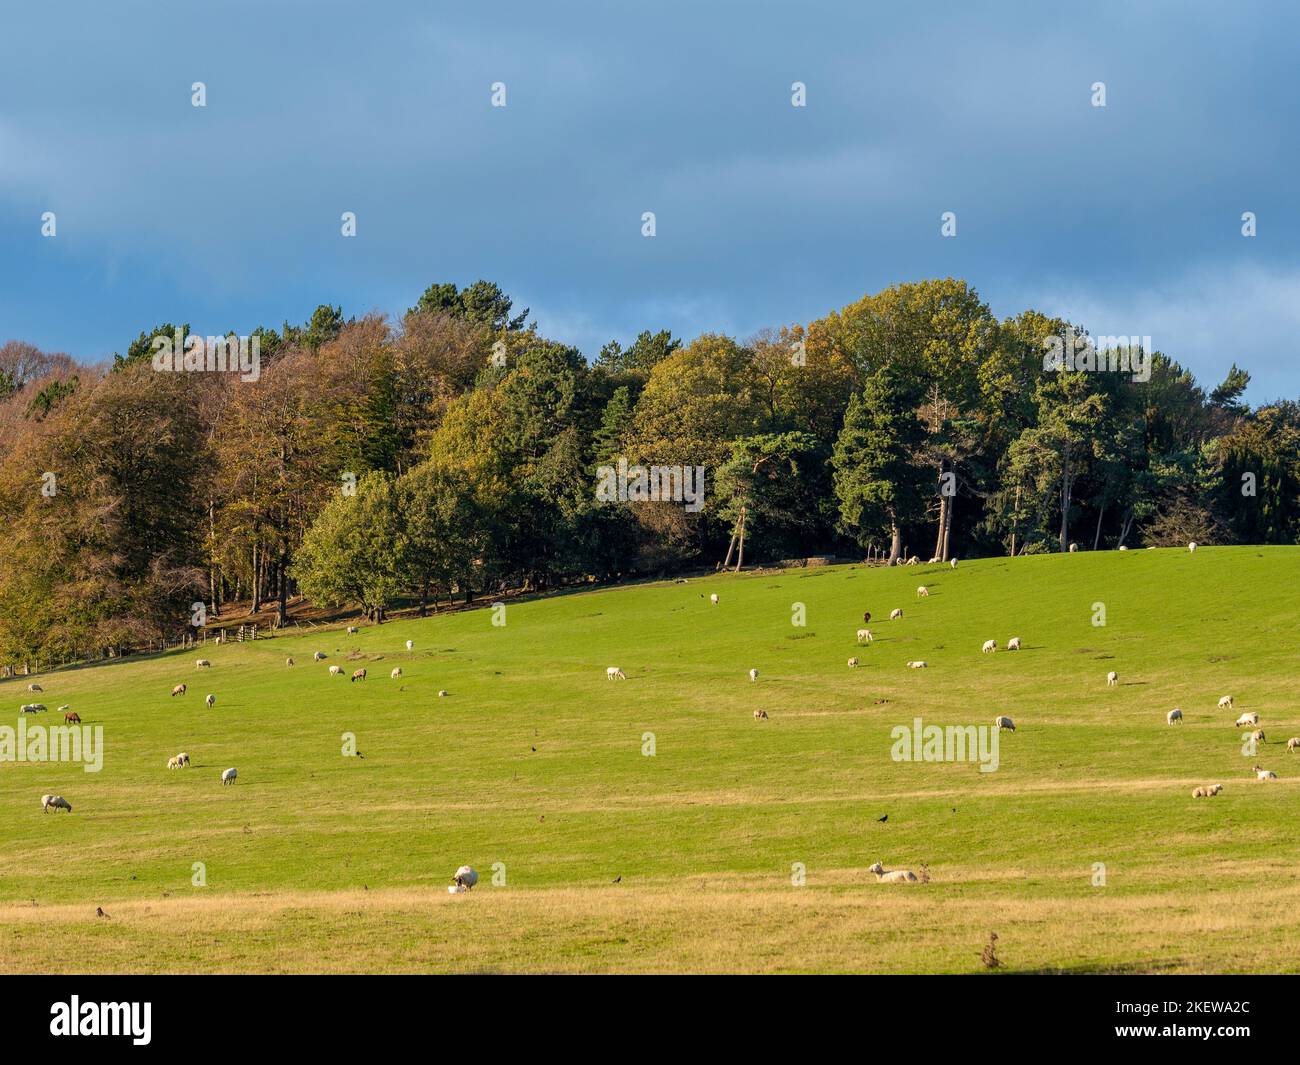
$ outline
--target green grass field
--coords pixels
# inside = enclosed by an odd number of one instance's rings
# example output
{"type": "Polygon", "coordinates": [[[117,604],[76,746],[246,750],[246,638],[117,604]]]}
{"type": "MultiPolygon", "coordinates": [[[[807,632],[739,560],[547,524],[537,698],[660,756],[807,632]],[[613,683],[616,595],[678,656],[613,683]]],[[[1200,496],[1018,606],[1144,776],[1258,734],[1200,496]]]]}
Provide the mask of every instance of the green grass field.
{"type": "Polygon", "coordinates": [[[40,675],[43,695],[27,695],[28,677],[0,682],[0,724],[16,725],[19,704],[39,697],[52,711],[27,722],[53,726],[65,702],[105,735],[102,772],[66,764],[0,763],[0,970],[12,972],[559,971],[795,971],[974,972],[991,930],[1005,971],[1300,971],[1300,756],[1284,746],[1300,729],[1300,548],[1206,548],[972,561],[949,567],[805,569],[650,584],[510,603],[501,627],[488,609],[372,627],[350,636],[338,629],[40,675]],[[1002,735],[996,773],[967,762],[894,762],[891,729],[912,723],[988,725],[1005,712],[1018,728],[1002,735]],[[888,868],[930,868],[928,884],[878,885],[867,867],[880,858],[888,868]],[[1234,718],[1257,710],[1269,742],[1249,758],[1234,718]],[[479,887],[455,897],[445,887],[463,862],[480,871],[479,887]],[[980,654],[983,640],[1023,637],[1021,653],[980,654]],[[369,668],[363,684],[327,675],[328,664],[369,668]],[[42,812],[44,792],[65,795],[74,813],[42,812]],[[856,647],[862,611],[871,610],[874,645],[856,647]],[[1223,783],[1217,799],[1192,800],[1192,787],[1223,783]],[[193,767],[169,772],[166,759],[184,749],[193,767]],[[1254,780],[1254,762],[1278,772],[1273,783],[1254,780]],[[347,731],[365,758],[342,756],[347,731]],[[219,773],[235,765],[239,782],[222,788],[219,773]],[[607,682],[606,666],[622,666],[627,682],[607,682]],[[1174,705],[1187,715],[1181,727],[1164,723],[1174,705]],[[204,863],[207,886],[193,886],[194,863],[204,863]],[[795,604],[805,604],[806,626],[791,625],[795,604]],[[1235,711],[1215,707],[1230,692],[1235,711]]]}

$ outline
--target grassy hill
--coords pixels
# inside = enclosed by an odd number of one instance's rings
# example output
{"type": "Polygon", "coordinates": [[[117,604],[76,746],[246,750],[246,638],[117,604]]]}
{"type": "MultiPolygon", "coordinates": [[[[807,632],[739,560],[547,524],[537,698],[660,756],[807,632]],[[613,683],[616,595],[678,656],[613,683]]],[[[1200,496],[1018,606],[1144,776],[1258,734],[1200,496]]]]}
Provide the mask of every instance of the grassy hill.
{"type": "Polygon", "coordinates": [[[105,734],[102,772],[65,764],[0,763],[0,968],[7,971],[810,970],[977,972],[981,945],[997,930],[1001,961],[1012,971],[1300,971],[1300,753],[1287,754],[1284,740],[1300,733],[1300,548],[1205,548],[987,560],[892,570],[838,567],[661,583],[512,603],[499,627],[489,609],[345,632],[340,629],[46,674],[41,697],[27,695],[28,678],[0,682],[0,724],[13,725],[28,699],[73,709],[105,734]],[[966,762],[895,762],[891,732],[898,725],[987,725],[1008,713],[1018,730],[1002,734],[995,773],[966,762]],[[929,884],[879,885],[866,869],[879,858],[889,868],[929,868],[929,884]],[[1236,713],[1257,710],[1269,741],[1255,757],[1244,755],[1236,713]],[[461,897],[446,894],[451,873],[464,862],[480,871],[480,886],[461,897]],[[1023,637],[1021,653],[980,654],[983,640],[1023,637]],[[43,813],[44,792],[65,795],[74,813],[43,813]],[[370,670],[364,683],[327,675],[328,664],[370,670]],[[863,610],[871,610],[874,644],[856,647],[863,610]],[[1193,801],[1192,787],[1222,782],[1218,798],[1193,801]],[[168,772],[166,758],[184,749],[194,766],[168,772]],[[1270,784],[1252,778],[1255,761],[1279,774],[1270,784]],[[219,773],[237,766],[238,784],[222,788],[219,773]],[[622,666],[627,682],[607,682],[606,666],[622,666]],[[341,755],[349,731],[364,758],[341,755]],[[207,886],[193,886],[194,863],[204,863],[207,886]],[[1184,709],[1184,725],[1165,725],[1171,707],[1184,709]],[[1215,707],[1230,692],[1235,711],[1215,707]]]}

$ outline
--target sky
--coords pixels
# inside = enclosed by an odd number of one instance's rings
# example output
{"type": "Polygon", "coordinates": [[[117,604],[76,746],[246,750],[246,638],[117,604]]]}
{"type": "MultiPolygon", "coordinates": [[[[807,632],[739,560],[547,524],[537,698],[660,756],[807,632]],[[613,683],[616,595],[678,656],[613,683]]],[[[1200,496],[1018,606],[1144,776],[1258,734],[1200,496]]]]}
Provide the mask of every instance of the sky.
{"type": "Polygon", "coordinates": [[[547,334],[594,357],[605,342],[663,328],[687,339],[712,330],[745,337],[765,327],[808,321],[898,281],[963,276],[1001,317],[1030,308],[1065,317],[1100,335],[1140,335],[1214,385],[1235,361],[1252,372],[1251,401],[1300,396],[1294,340],[1300,330],[1300,5],[1228,3],[873,2],[654,0],[333,3],[329,0],[4,3],[0,10],[0,334],[97,362],[160,321],[188,322],[201,334],[304,321],[320,302],[401,316],[430,282],[496,280],[547,334]],[[192,83],[206,84],[207,107],[192,107],[192,83]],[[793,82],[806,85],[806,107],[791,106],[793,82]],[[345,211],[355,212],[357,236],[340,234],[345,211]],[[942,215],[956,213],[956,236],[941,236],[942,215]],[[1242,236],[1245,211],[1256,215],[1257,236],[1242,236]],[[655,213],[655,237],[642,236],[644,212],[655,213]],[[56,215],[56,236],[42,236],[44,213],[56,215]],[[496,82],[505,84],[506,107],[491,106],[496,82]],[[1105,83],[1106,107],[1093,106],[1095,82],[1105,83]]]}

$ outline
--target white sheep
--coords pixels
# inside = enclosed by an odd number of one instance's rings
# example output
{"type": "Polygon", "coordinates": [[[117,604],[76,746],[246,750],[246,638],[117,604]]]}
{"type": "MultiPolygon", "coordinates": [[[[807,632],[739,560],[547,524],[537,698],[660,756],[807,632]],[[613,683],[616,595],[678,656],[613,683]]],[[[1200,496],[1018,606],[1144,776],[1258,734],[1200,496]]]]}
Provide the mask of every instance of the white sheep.
{"type": "Polygon", "coordinates": [[[43,688],[39,684],[35,683],[30,683],[28,686],[28,691],[35,693],[39,692],[43,692],[43,688]]]}
{"type": "Polygon", "coordinates": [[[342,666],[337,665],[332,665],[328,667],[329,675],[333,676],[336,675],[342,675],[344,671],[342,666]]]}
{"type": "Polygon", "coordinates": [[[903,610],[900,608],[896,608],[889,614],[889,620],[903,619],[903,610]]]}
{"type": "Polygon", "coordinates": [[[1008,641],[1007,650],[1010,651],[1019,651],[1021,648],[1021,637],[1013,637],[1008,641]]]}
{"type": "Polygon", "coordinates": [[[232,767],[223,771],[221,775],[221,782],[223,786],[229,785],[234,783],[237,777],[237,770],[232,767]]]}
{"type": "Polygon", "coordinates": [[[982,647],[982,653],[996,653],[996,640],[990,639],[985,641],[982,647]]]}
{"type": "Polygon", "coordinates": [[[710,594],[710,601],[712,605],[718,605],[719,601],[719,596],[715,593],[710,594]]]}
{"type": "Polygon", "coordinates": [[[1190,542],[1188,545],[1188,551],[1194,553],[1198,546],[1197,542],[1190,542]]]}
{"type": "Polygon", "coordinates": [[[1183,721],[1183,713],[1180,708],[1175,708],[1167,713],[1167,724],[1172,725],[1177,721],[1183,721]]]}
{"type": "Polygon", "coordinates": [[[1198,787],[1193,790],[1192,795],[1193,798],[1207,797],[1214,797],[1221,791],[1223,786],[1219,784],[1198,787]]]}
{"type": "Polygon", "coordinates": [[[409,651],[413,651],[413,640],[408,639],[405,644],[406,650],[409,651]]]}
{"type": "Polygon", "coordinates": [[[627,680],[626,676],[620,667],[615,666],[607,667],[606,675],[608,681],[621,680],[627,680]]]}
{"type": "Polygon", "coordinates": [[[859,661],[856,657],[852,657],[848,659],[847,664],[849,668],[853,668],[858,667],[859,661]]]}
{"type": "Polygon", "coordinates": [[[196,668],[210,668],[211,664],[209,660],[205,659],[198,659],[196,662],[196,668]]]}
{"type": "Polygon", "coordinates": [[[864,628],[858,630],[856,635],[857,641],[860,645],[865,642],[869,643],[873,641],[873,636],[869,629],[864,628]]]}
{"type": "Polygon", "coordinates": [[[748,676],[751,682],[756,682],[759,674],[757,668],[753,668],[749,670],[748,676]]]}
{"type": "Polygon", "coordinates": [[[957,568],[958,562],[958,558],[953,558],[950,562],[950,567],[953,569],[957,568]]]}
{"type": "Polygon", "coordinates": [[[20,714],[33,714],[37,713],[36,704],[23,704],[20,708],[20,714]]]}
{"type": "Polygon", "coordinates": [[[1287,740],[1286,749],[1289,752],[1300,748],[1300,737],[1293,737],[1287,740]]]}
{"type": "Polygon", "coordinates": [[[1257,744],[1265,744],[1267,743],[1264,731],[1260,729],[1255,729],[1250,735],[1250,739],[1257,744]]]}
{"type": "Polygon", "coordinates": [[[1107,675],[1107,687],[1117,686],[1118,682],[1118,673],[1115,671],[1110,671],[1107,675]]]}
{"type": "Polygon", "coordinates": [[[1258,726],[1259,722],[1259,716],[1257,712],[1247,712],[1239,716],[1235,723],[1235,727],[1258,726]]]}
{"type": "Polygon", "coordinates": [[[313,661],[318,662],[326,659],[327,655],[323,652],[319,651],[313,652],[313,661]]]}
{"type": "Polygon", "coordinates": [[[449,893],[462,893],[473,888],[478,881],[478,874],[472,867],[465,865],[458,868],[453,879],[453,883],[448,889],[449,893]]]}
{"type": "Polygon", "coordinates": [[[184,767],[190,765],[190,756],[185,752],[181,752],[176,756],[180,766],[184,767]]]}
{"type": "Polygon", "coordinates": [[[46,794],[42,798],[41,802],[44,813],[52,809],[63,809],[70,813],[72,812],[72,807],[62,796],[46,794]]]}
{"type": "Polygon", "coordinates": [[[1128,550],[1128,547],[1124,545],[1120,545],[1118,548],[1119,551],[1123,552],[1128,550]]]}
{"type": "Polygon", "coordinates": [[[390,677],[393,679],[397,679],[402,678],[403,672],[401,667],[395,667],[391,672],[390,677]]]}
{"type": "Polygon", "coordinates": [[[447,697],[450,693],[446,690],[441,690],[436,694],[440,697],[447,697]]]}
{"type": "Polygon", "coordinates": [[[754,720],[769,720],[769,717],[766,711],[761,709],[753,711],[754,720]]]}
{"type": "Polygon", "coordinates": [[[210,709],[215,705],[215,694],[208,694],[205,699],[206,706],[210,709]]]}
{"type": "Polygon", "coordinates": [[[926,586],[922,585],[917,587],[917,597],[920,598],[929,596],[929,592],[926,586]]]}
{"type": "Polygon", "coordinates": [[[927,668],[927,662],[923,661],[909,661],[907,664],[907,668],[914,669],[920,669],[927,668]]]}
{"type": "Polygon", "coordinates": [[[1071,543],[1068,549],[1070,553],[1074,553],[1078,551],[1078,547],[1077,543],[1071,543]]]}
{"type": "Polygon", "coordinates": [[[171,696],[184,695],[187,690],[186,684],[182,683],[174,686],[171,692],[171,696]]]}
{"type": "Polygon", "coordinates": [[[1257,765],[1252,768],[1256,774],[1257,780],[1262,781],[1274,780],[1278,779],[1276,773],[1262,768],[1257,765]]]}
{"type": "Polygon", "coordinates": [[[170,770],[178,769],[180,765],[178,758],[174,757],[169,758],[167,764],[167,769],[170,770]]]}
{"type": "Polygon", "coordinates": [[[1225,695],[1218,700],[1218,709],[1232,709],[1234,704],[1233,696],[1229,695],[1225,695]]]}
{"type": "Polygon", "coordinates": [[[878,861],[869,868],[869,872],[875,874],[878,883],[912,883],[919,882],[919,878],[911,870],[896,870],[888,871],[884,869],[882,862],[878,861]]]}
{"type": "Polygon", "coordinates": [[[995,718],[995,726],[999,731],[1004,730],[1016,731],[1016,727],[1012,719],[1005,715],[1001,715],[995,718]]]}
{"type": "Polygon", "coordinates": [[[345,630],[349,634],[359,634],[359,628],[354,626],[350,626],[345,630]]]}

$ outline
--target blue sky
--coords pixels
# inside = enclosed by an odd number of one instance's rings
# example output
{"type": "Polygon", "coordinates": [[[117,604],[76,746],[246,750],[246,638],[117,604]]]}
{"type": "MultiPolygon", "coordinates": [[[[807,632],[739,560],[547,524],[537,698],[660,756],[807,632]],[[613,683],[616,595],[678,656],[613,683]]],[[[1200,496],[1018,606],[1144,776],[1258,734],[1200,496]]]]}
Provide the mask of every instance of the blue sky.
{"type": "Polygon", "coordinates": [[[656,2],[336,3],[304,0],[123,2],[7,5],[0,19],[0,340],[13,337],[95,361],[161,320],[189,320],[200,333],[303,320],[319,302],[341,303],[347,313],[403,312],[430,281],[496,279],[552,335],[594,356],[604,341],[662,327],[688,338],[710,329],[747,335],[765,326],[806,321],[896,281],[953,274],[971,281],[1000,316],[1030,307],[1067,316],[1099,334],[1142,335],[1214,384],[1235,360],[1253,372],[1252,400],[1300,395],[1294,339],[1300,331],[1300,135],[1300,11],[1283,4],[656,2]],[[357,212],[358,237],[339,236],[341,212],[357,212]],[[807,108],[790,106],[791,82],[807,83],[807,108]],[[42,212],[57,213],[58,237],[41,238],[42,212]],[[940,237],[942,212],[957,212],[957,237],[940,237]],[[1241,236],[1241,212],[1257,213],[1258,237],[1241,236]],[[192,82],[207,83],[208,107],[191,107],[192,82]],[[656,212],[657,237],[641,237],[641,212],[656,212]],[[506,83],[507,107],[490,107],[490,85],[506,83]],[[1092,82],[1106,82],[1107,107],[1090,106],[1092,82]]]}

